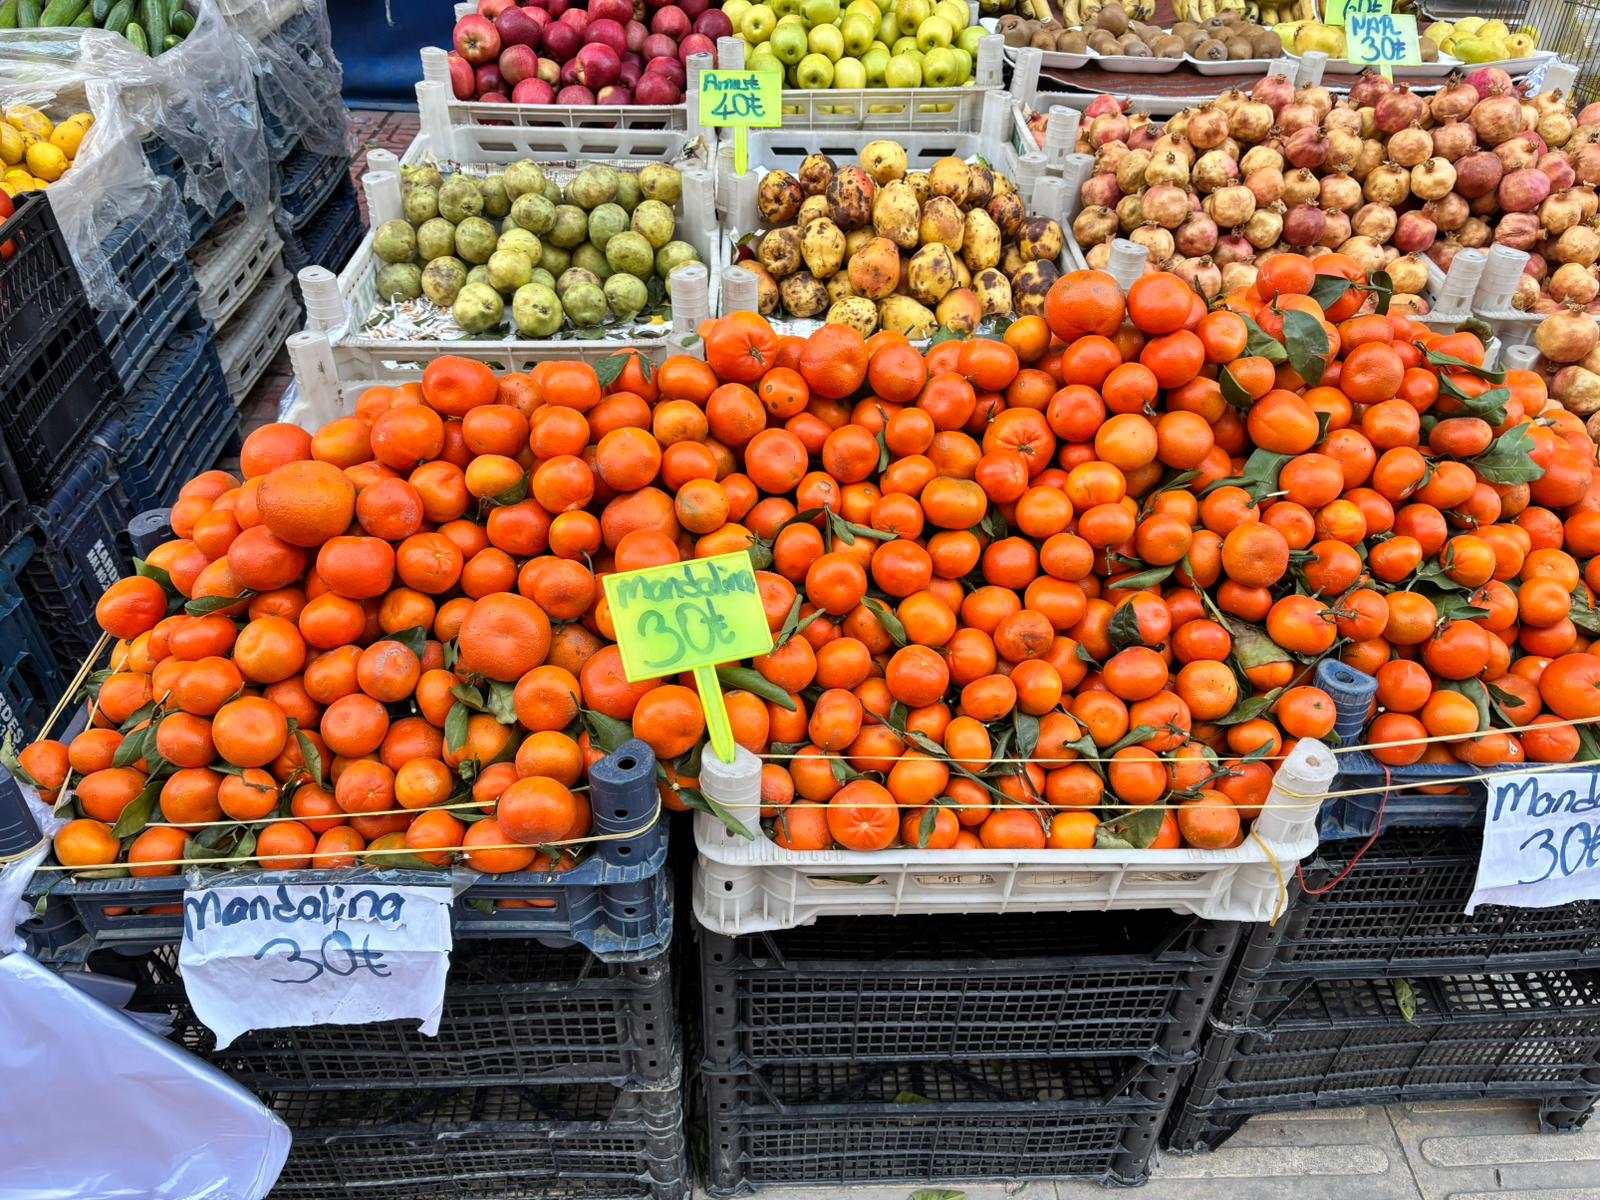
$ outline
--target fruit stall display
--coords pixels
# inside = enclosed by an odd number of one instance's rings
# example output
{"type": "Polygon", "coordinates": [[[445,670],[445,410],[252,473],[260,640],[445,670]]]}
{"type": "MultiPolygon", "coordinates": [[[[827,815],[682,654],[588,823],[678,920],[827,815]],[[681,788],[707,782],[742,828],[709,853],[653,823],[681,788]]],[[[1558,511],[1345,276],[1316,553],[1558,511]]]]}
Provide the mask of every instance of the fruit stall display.
{"type": "Polygon", "coordinates": [[[53,0],[5,0],[0,6],[0,29],[24,30],[62,28],[98,29],[120,35],[136,50],[154,58],[181,44],[196,27],[197,6],[190,0],[53,0]]]}
{"type": "Polygon", "coordinates": [[[44,112],[30,105],[16,104],[7,106],[0,118],[0,187],[12,198],[22,191],[43,189],[70,171],[84,140],[94,123],[94,115],[88,112],[71,113],[54,121],[44,112]]]}

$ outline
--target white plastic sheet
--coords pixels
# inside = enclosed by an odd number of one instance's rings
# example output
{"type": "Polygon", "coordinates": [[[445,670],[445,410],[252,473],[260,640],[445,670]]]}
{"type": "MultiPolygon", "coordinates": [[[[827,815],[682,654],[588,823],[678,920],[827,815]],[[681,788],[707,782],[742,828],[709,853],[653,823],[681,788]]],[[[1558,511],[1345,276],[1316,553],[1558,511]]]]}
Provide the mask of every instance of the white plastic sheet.
{"type": "Polygon", "coordinates": [[[259,84],[259,97],[263,120],[277,122],[290,142],[297,138],[307,149],[319,155],[336,156],[352,154],[354,138],[342,100],[342,69],[334,53],[326,5],[318,1],[262,36],[241,35],[259,84]]]}
{"type": "Polygon", "coordinates": [[[0,1100],[6,1115],[0,1122],[0,1200],[261,1200],[270,1190],[287,1158],[290,1131],[246,1091],[181,1048],[142,1029],[126,1017],[86,995],[22,953],[0,958],[0,1100]]]}

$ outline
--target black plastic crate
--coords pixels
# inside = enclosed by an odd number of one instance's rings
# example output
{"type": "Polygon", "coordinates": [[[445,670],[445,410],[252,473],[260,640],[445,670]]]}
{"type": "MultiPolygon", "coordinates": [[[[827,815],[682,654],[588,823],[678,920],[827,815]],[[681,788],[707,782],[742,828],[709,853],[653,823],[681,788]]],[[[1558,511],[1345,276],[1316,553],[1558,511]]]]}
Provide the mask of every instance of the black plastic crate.
{"type": "Polygon", "coordinates": [[[214,213],[189,195],[187,189],[187,168],[174,150],[159,138],[151,138],[142,143],[142,150],[155,173],[173,180],[178,189],[184,217],[188,228],[191,247],[207,233],[217,220],[233,203],[231,194],[224,192],[214,213]]]}
{"type": "Polygon", "coordinates": [[[126,404],[97,431],[94,439],[113,453],[125,506],[133,513],[173,504],[182,485],[239,446],[239,420],[210,331],[192,308],[186,323],[201,325],[201,329],[182,328],[160,349],[141,378],[131,387],[126,404]]]}
{"type": "Polygon", "coordinates": [[[131,516],[118,492],[116,473],[108,451],[91,443],[79,446],[80,456],[46,502],[32,510],[32,529],[0,554],[0,567],[21,575],[23,592],[59,654],[64,670],[70,675],[101,637],[94,610],[102,592],[124,574],[128,566],[118,544],[131,516]]]}
{"type": "Polygon", "coordinates": [[[554,949],[525,942],[462,942],[452,952],[438,1035],[421,1035],[415,1021],[387,1021],[356,1026],[322,1025],[253,1031],[218,1051],[213,1033],[197,1018],[184,993],[175,946],[152,952],[140,961],[141,984],[130,1010],[165,1014],[175,1020],[174,1039],[251,1090],[392,1089],[587,1082],[609,1083],[629,1090],[675,1088],[680,1082],[681,1064],[669,953],[636,963],[607,965],[580,948],[554,949]]]}
{"type": "Polygon", "coordinates": [[[1008,916],[874,917],[825,921],[789,930],[727,938],[699,928],[705,1054],[712,1063],[753,1065],[806,1062],[1131,1055],[1154,1061],[1180,1061],[1192,1051],[1239,939],[1240,926],[1165,912],[1118,912],[1085,920],[1081,913],[1008,916]]]}
{"type": "Polygon", "coordinates": [[[1416,764],[1404,767],[1387,767],[1365,751],[1339,754],[1339,773],[1318,813],[1319,832],[1324,841],[1367,837],[1380,829],[1407,828],[1448,828],[1482,824],[1489,789],[1482,777],[1500,770],[1511,771],[1516,767],[1482,768],[1462,763],[1416,764]]]}
{"type": "Polygon", "coordinates": [[[75,321],[87,304],[77,271],[47,197],[42,193],[22,193],[15,198],[15,215],[0,224],[0,245],[10,248],[10,256],[0,257],[0,379],[14,365],[34,356],[41,338],[65,323],[75,321]]]}
{"type": "Polygon", "coordinates": [[[355,187],[346,176],[339,181],[323,204],[300,228],[291,230],[280,227],[284,245],[284,261],[292,274],[309,266],[321,266],[335,273],[340,271],[359,247],[365,232],[355,187]]]}
{"type": "MultiPolygon", "coordinates": [[[[0,738],[8,739],[17,751],[38,735],[68,681],[62,672],[48,638],[22,592],[17,569],[0,558],[0,738]]],[[[31,542],[25,549],[31,555],[31,542]]]]}
{"type": "Polygon", "coordinates": [[[115,372],[125,391],[134,387],[164,344],[194,311],[200,293],[187,257],[168,258],[163,251],[159,226],[168,218],[158,210],[151,210],[121,222],[102,245],[108,272],[132,302],[127,308],[97,312],[95,320],[115,372]]]}
{"type": "Polygon", "coordinates": [[[1179,1150],[1213,1149],[1250,1115],[1357,1105],[1481,1098],[1533,1099],[1545,1104],[1547,1128],[1580,1122],[1600,1092],[1600,971],[1553,971],[1405,979],[1327,979],[1266,984],[1296,991],[1268,1020],[1254,1015],[1273,1010],[1273,996],[1243,1013],[1224,1009],[1165,1140],[1179,1150]]]}
{"type": "Polygon", "coordinates": [[[1300,866],[1299,884],[1292,884],[1286,916],[1274,926],[1258,925],[1247,936],[1230,1002],[1250,998],[1239,991],[1261,976],[1397,975],[1553,966],[1600,965],[1600,901],[1581,901],[1555,908],[1519,908],[1484,904],[1470,917],[1463,912],[1474,888],[1483,838],[1479,828],[1457,827],[1425,830],[1394,827],[1373,840],[1354,839],[1326,842],[1300,866]]]}
{"type": "Polygon", "coordinates": [[[298,229],[309,221],[332,195],[342,177],[349,178],[350,157],[318,154],[298,143],[281,164],[275,167],[278,185],[278,218],[281,225],[291,230],[298,229]]]}
{"type": "Polygon", "coordinates": [[[483,1088],[436,1091],[285,1092],[265,1095],[264,1100],[291,1128],[294,1144],[271,1196],[326,1198],[338,1195],[379,1195],[389,1200],[686,1200],[691,1188],[680,1090],[626,1092],[603,1084],[552,1087],[483,1088]]]}
{"type": "Polygon", "coordinates": [[[858,1064],[799,1062],[726,1075],[707,1070],[703,1078],[708,1142],[707,1191],[721,1197],[767,1186],[881,1183],[926,1184],[1073,1178],[1120,1184],[1142,1183],[1180,1070],[1115,1059],[991,1060],[972,1062],[858,1064]]]}

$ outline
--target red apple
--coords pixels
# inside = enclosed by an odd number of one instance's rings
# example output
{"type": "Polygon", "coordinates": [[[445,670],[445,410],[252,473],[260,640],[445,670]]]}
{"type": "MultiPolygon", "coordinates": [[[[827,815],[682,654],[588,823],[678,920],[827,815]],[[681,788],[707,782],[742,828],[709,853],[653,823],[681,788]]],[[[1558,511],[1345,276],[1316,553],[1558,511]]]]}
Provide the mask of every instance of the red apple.
{"type": "Polygon", "coordinates": [[[477,67],[476,80],[477,91],[480,98],[489,92],[509,93],[510,87],[506,82],[496,63],[488,63],[477,67]]]}
{"type": "Polygon", "coordinates": [[[715,55],[715,43],[709,38],[701,34],[691,33],[679,43],[678,50],[679,60],[686,65],[688,59],[692,54],[703,53],[710,55],[714,63],[715,55]]]}
{"type": "Polygon", "coordinates": [[[610,48],[619,58],[628,51],[626,33],[622,25],[609,19],[591,19],[585,35],[586,42],[590,44],[603,44],[610,48]]]}
{"type": "Polygon", "coordinates": [[[526,11],[547,11],[550,0],[521,0],[520,6],[526,11]]]}
{"type": "Polygon", "coordinates": [[[559,64],[570,60],[576,53],[582,43],[581,34],[569,23],[560,20],[556,20],[547,25],[542,32],[541,47],[545,55],[559,64]]]}
{"type": "Polygon", "coordinates": [[[581,35],[586,33],[591,18],[584,9],[570,8],[561,14],[558,20],[571,26],[581,35]]]}
{"type": "Polygon", "coordinates": [[[632,94],[626,86],[612,84],[600,89],[596,97],[596,103],[600,105],[628,105],[633,103],[632,94]]]}
{"type": "Polygon", "coordinates": [[[633,89],[635,103],[642,105],[670,105],[678,103],[682,97],[682,88],[670,75],[663,71],[646,71],[633,89]]]}
{"type": "Polygon", "coordinates": [[[671,81],[680,93],[685,90],[687,80],[686,69],[676,58],[660,58],[651,61],[646,67],[643,75],[661,74],[671,81]]]}
{"type": "Polygon", "coordinates": [[[630,0],[589,0],[587,10],[592,20],[609,19],[623,25],[633,18],[633,6],[630,0]]]}
{"type": "Polygon", "coordinates": [[[547,0],[545,7],[553,19],[557,19],[571,6],[572,0],[547,0]]]}
{"type": "Polygon", "coordinates": [[[642,66],[636,56],[631,55],[624,57],[619,74],[619,83],[631,89],[636,85],[643,72],[642,66]]]}
{"type": "Polygon", "coordinates": [[[642,54],[647,64],[655,60],[666,58],[677,61],[677,42],[667,34],[652,33],[646,40],[642,50],[642,54]]]}
{"type": "Polygon", "coordinates": [[[476,65],[491,62],[498,56],[501,48],[500,36],[494,24],[485,18],[477,15],[469,15],[458,21],[454,33],[454,47],[467,61],[476,65]]]}
{"type": "Polygon", "coordinates": [[[512,102],[518,104],[549,104],[554,102],[555,92],[549,83],[539,78],[527,78],[518,83],[512,93],[512,102]]]}
{"type": "Polygon", "coordinates": [[[496,21],[500,14],[507,9],[515,6],[513,0],[479,0],[476,14],[492,21],[496,21]]]}
{"type": "Polygon", "coordinates": [[[538,56],[531,46],[524,44],[511,45],[503,50],[498,61],[499,70],[504,80],[514,86],[526,79],[536,77],[538,66],[538,56]]]}
{"type": "Polygon", "coordinates": [[[672,38],[676,43],[691,32],[692,24],[683,9],[674,4],[656,10],[649,25],[652,33],[665,35],[672,38]]]}
{"type": "Polygon", "coordinates": [[[715,41],[718,37],[732,36],[733,32],[732,22],[721,9],[708,9],[694,19],[694,32],[705,36],[715,41]]]}
{"type": "Polygon", "coordinates": [[[616,82],[620,74],[621,60],[616,51],[606,44],[593,41],[580,49],[576,58],[578,65],[578,82],[592,89],[598,90],[616,82]]]}
{"type": "Polygon", "coordinates": [[[674,0],[684,11],[691,21],[697,20],[700,15],[712,7],[710,0],[674,0]]]}
{"type": "Polygon", "coordinates": [[[628,52],[636,54],[642,54],[645,42],[650,32],[647,26],[642,22],[630,19],[625,26],[625,30],[628,52]]]}
{"type": "Polygon", "coordinates": [[[541,23],[524,10],[513,6],[504,11],[495,21],[496,28],[501,38],[502,48],[514,45],[526,45],[532,47],[537,47],[541,31],[541,23]]]}
{"type": "Polygon", "coordinates": [[[541,57],[538,64],[537,77],[553,88],[560,80],[561,65],[553,59],[541,57]]]}
{"type": "Polygon", "coordinates": [[[578,59],[574,57],[562,65],[559,83],[564,86],[571,86],[579,83],[578,72],[578,59]]]}
{"type": "Polygon", "coordinates": [[[556,103],[564,105],[593,105],[595,97],[590,89],[580,84],[571,84],[561,89],[556,98],[556,103]]]}
{"type": "Polygon", "coordinates": [[[542,29],[554,20],[545,9],[529,7],[519,10],[542,29]]]}
{"type": "Polygon", "coordinates": [[[479,102],[483,103],[504,104],[510,103],[509,98],[504,92],[498,91],[493,91],[479,96],[479,102]]]}
{"type": "Polygon", "coordinates": [[[451,52],[448,57],[449,68],[453,94],[457,100],[472,100],[476,94],[476,79],[473,65],[457,53],[451,52]]]}

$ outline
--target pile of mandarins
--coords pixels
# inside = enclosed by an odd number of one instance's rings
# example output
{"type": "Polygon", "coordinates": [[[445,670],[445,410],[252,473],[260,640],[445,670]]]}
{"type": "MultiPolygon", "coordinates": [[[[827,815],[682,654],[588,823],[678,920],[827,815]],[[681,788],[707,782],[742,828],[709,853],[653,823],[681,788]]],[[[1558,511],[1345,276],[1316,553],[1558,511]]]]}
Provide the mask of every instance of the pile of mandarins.
{"type": "Polygon", "coordinates": [[[1275,765],[1298,738],[1331,738],[1334,702],[1307,679],[1331,655],[1378,679],[1367,742],[1384,764],[1560,762],[1600,757],[1583,721],[1600,715],[1600,484],[1584,423],[1552,403],[1538,374],[1485,370],[1483,341],[1382,313],[1387,298],[1342,254],[1266,258],[1254,286],[1209,306],[1178,276],[1154,271],[1123,293],[1106,273],[1074,272],[1000,338],[938,340],[921,351],[898,335],[827,326],[807,338],[779,337],[760,316],[736,313],[703,326],[704,361],[682,354],[652,368],[630,351],[591,365],[561,361],[498,378],[481,363],[442,357],[414,384],[368,390],[354,413],[315,432],[270,425],[246,439],[239,479],[214,470],[187,484],[172,514],[174,537],[101,599],[99,621],[118,641],[85,734],[24,751],[22,775],[75,807],[55,846],[64,865],[160,874],[185,857],[232,857],[272,867],[454,859],[487,872],[562,869],[589,833],[586,769],[631,730],[658,753],[667,808],[704,807],[695,785],[705,724],[691,679],[627,683],[597,575],[750,548],[776,647],[738,673],[727,701],[737,741],[763,756],[760,818],[785,849],[1234,847],[1267,798],[1275,765]]]}

